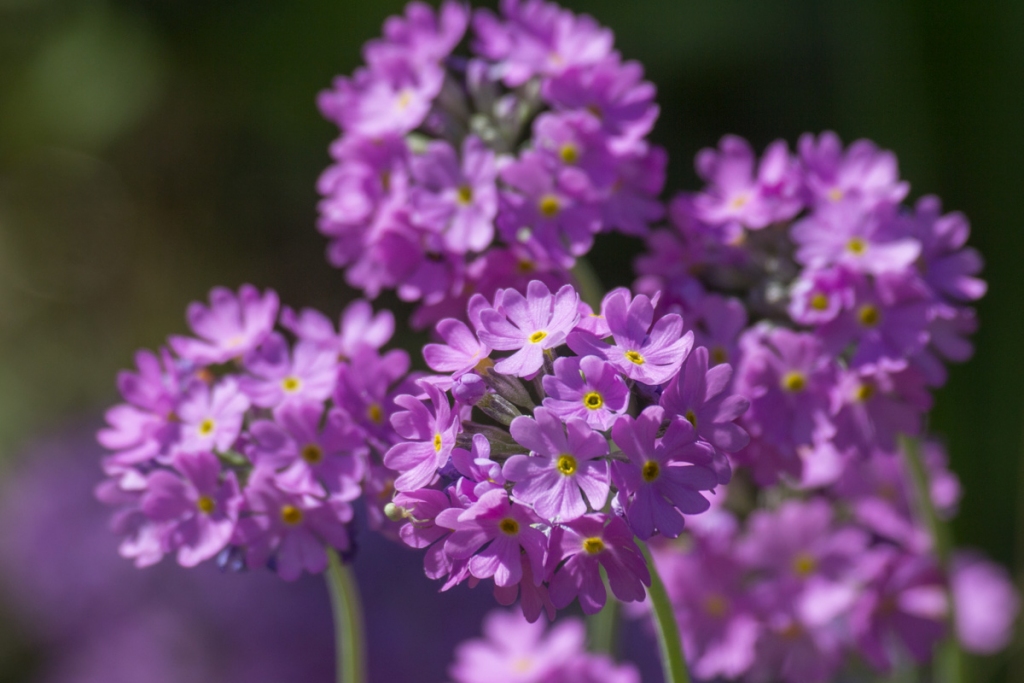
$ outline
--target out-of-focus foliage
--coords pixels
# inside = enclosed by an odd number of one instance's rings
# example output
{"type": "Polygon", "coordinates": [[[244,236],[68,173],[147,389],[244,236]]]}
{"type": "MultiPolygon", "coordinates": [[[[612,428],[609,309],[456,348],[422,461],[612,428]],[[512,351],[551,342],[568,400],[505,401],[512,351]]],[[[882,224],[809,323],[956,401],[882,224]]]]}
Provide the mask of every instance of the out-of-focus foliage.
{"type": "MultiPolygon", "coordinates": [[[[314,231],[316,176],[326,163],[332,130],[312,104],[317,91],[357,64],[359,47],[402,2],[357,3],[347,0],[0,0],[0,460],[13,458],[27,438],[113,402],[115,370],[129,365],[134,348],[157,346],[168,332],[183,330],[183,307],[216,283],[272,286],[293,303],[338,311],[351,294],[323,259],[324,240],[314,231]]],[[[565,3],[613,28],[623,55],[643,62],[658,88],[662,114],[653,138],[670,150],[669,188],[696,188],[692,154],[732,131],[762,147],[779,136],[794,141],[801,131],[836,130],[847,142],[863,135],[898,153],[903,177],[913,179],[912,197],[937,192],[948,210],[963,210],[973,222],[972,243],[986,256],[989,293],[980,304],[976,359],[952,370],[950,384],[939,394],[933,430],[948,437],[952,461],[967,491],[957,529],[960,540],[1009,563],[1022,530],[1015,491],[1020,488],[1024,325],[1018,312],[1024,286],[1019,270],[1024,248],[1021,189],[1024,184],[1024,37],[1024,2],[1003,1],[755,0],[579,0],[565,3]]],[[[631,265],[621,257],[638,249],[624,238],[605,237],[593,259],[607,286],[629,283],[631,265]]],[[[983,680],[994,666],[984,663],[970,680],[983,680]]]]}

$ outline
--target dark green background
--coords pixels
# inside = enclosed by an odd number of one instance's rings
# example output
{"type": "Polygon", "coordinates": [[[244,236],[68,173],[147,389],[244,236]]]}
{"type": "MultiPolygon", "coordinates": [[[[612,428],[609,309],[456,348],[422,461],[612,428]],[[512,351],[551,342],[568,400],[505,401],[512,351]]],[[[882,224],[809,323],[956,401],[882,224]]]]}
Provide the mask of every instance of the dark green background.
{"type": "MultiPolygon", "coordinates": [[[[349,73],[359,61],[359,48],[402,3],[329,0],[0,0],[0,459],[12,459],[28,438],[115,402],[113,378],[138,346],[158,346],[168,332],[183,332],[183,306],[220,282],[234,287],[245,281],[276,288],[292,305],[315,305],[334,314],[351,295],[323,259],[324,240],[315,232],[315,179],[327,161],[326,147],[336,131],[320,118],[312,100],[336,73],[349,73]]],[[[990,294],[980,303],[976,358],[952,371],[950,384],[939,393],[932,427],[945,436],[966,491],[956,529],[959,539],[1020,570],[1022,525],[1016,494],[1021,479],[1024,222],[1021,218],[1024,177],[1024,2],[685,0],[569,2],[615,30],[622,54],[643,62],[658,88],[662,114],[654,136],[671,154],[669,189],[696,188],[692,156],[727,132],[746,136],[760,149],[778,136],[794,142],[801,132],[834,129],[847,141],[866,136],[897,153],[913,198],[932,192],[973,221],[972,243],[985,255],[990,294]]],[[[621,259],[623,239],[600,242],[594,261],[610,285],[629,282],[629,263],[621,259]]],[[[973,681],[995,668],[987,662],[973,681]]]]}

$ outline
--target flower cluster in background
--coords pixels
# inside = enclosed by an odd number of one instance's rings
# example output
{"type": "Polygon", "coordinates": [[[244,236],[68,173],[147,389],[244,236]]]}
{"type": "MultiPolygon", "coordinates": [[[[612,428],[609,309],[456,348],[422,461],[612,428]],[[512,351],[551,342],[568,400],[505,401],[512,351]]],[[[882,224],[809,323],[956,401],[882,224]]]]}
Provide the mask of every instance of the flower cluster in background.
{"type": "Polygon", "coordinates": [[[343,131],[330,150],[335,163],[320,178],[319,230],[329,238],[328,261],[345,269],[348,282],[373,297],[384,288],[394,288],[403,300],[422,302],[413,324],[424,326],[450,315],[460,316],[471,292],[492,295],[499,287],[520,286],[542,274],[552,286],[569,280],[568,269],[591,248],[595,234],[613,229],[640,236],[664,213],[658,197],[664,184],[665,153],[645,140],[658,115],[653,84],[643,80],[643,68],[614,52],[612,33],[596,22],[540,0],[503,0],[499,15],[449,0],[437,12],[422,3],[410,3],[404,15],[387,20],[383,37],[364,46],[365,65],[350,77],[341,77],[318,99],[322,113],[343,131]],[[465,39],[470,47],[466,56],[452,52],[465,39]]]}
{"type": "Polygon", "coordinates": [[[324,315],[312,310],[279,312],[278,295],[245,285],[237,293],[218,287],[211,292],[209,305],[192,303],[187,316],[195,337],[172,336],[160,352],[139,351],[136,372],[122,372],[117,381],[125,402],[107,411],[108,427],[99,433],[100,443],[112,452],[102,463],[108,478],[98,489],[100,499],[118,508],[112,525],[124,538],[119,551],[143,568],[173,553],[182,566],[190,567],[216,557],[224,566],[270,566],[287,580],[326,569],[328,547],[347,552],[352,544],[347,526],[353,516],[352,503],[366,491],[387,496],[390,478],[378,461],[394,440],[390,420],[395,393],[403,393],[410,360],[403,350],[379,351],[393,334],[394,322],[391,312],[376,313],[362,300],[348,305],[337,329],[324,315]]]}
{"type": "Polygon", "coordinates": [[[868,458],[876,451],[894,452],[897,434],[920,435],[923,415],[932,407],[929,389],[946,382],[945,361],[966,361],[973,349],[967,337],[977,326],[971,303],[983,295],[986,285],[976,277],[982,263],[978,254],[965,245],[970,227],[961,213],[943,215],[938,198],[926,196],[911,209],[901,204],[910,187],[899,178],[895,156],[862,139],[845,150],[834,133],[802,136],[794,156],[780,140],[769,147],[759,161],[745,141],[729,135],[716,150],[704,150],[697,156],[696,169],[709,184],[700,192],[680,194],[671,204],[672,228],[654,233],[649,240],[650,253],[637,261],[638,291],[661,292],[663,309],[681,312],[699,342],[709,348],[714,362],[729,361],[736,369],[734,389],[752,402],[742,421],[752,443],[735,457],[751,467],[759,484],[773,484],[780,476],[814,485],[837,480],[848,457],[868,458]]]}
{"type": "Polygon", "coordinates": [[[623,601],[643,600],[650,576],[634,536],[644,541],[657,534],[675,538],[683,531],[684,517],[709,509],[706,493],[729,480],[731,472],[726,454],[744,447],[748,436],[734,422],[747,407],[747,400],[724,392],[732,374],[728,364],[709,369],[706,349],[691,350],[693,338],[677,314],[655,315],[656,300],[621,289],[610,292],[595,315],[569,284],[553,293],[540,281],[531,281],[525,294],[511,288],[499,290],[492,303],[478,293],[468,302],[472,329],[460,320],[444,319],[436,328],[443,343],[426,345],[424,355],[429,367],[446,375],[419,381],[423,397],[399,395],[393,422],[403,440],[385,454],[384,464],[398,472],[390,517],[406,522],[399,533],[408,546],[426,548],[425,566],[428,577],[447,580],[443,587],[493,578],[497,601],[508,606],[518,597],[524,614],[530,622],[546,611],[549,617],[578,598],[585,614],[600,612],[607,599],[602,567],[614,596],[623,601]]]}
{"type": "Polygon", "coordinates": [[[455,651],[455,661],[448,670],[454,683],[607,683],[641,683],[637,669],[629,664],[616,665],[608,655],[591,653],[585,650],[585,628],[578,619],[566,618],[548,630],[542,622],[527,623],[518,613],[494,611],[485,618],[483,625],[484,639],[475,639],[461,643],[455,651]]]}
{"type": "MultiPolygon", "coordinates": [[[[1020,603],[1006,570],[971,554],[956,554],[949,575],[943,570],[917,514],[914,487],[901,459],[881,453],[848,469],[837,483],[797,498],[777,487],[761,493],[764,499],[782,499],[779,504],[736,513],[735,499],[694,521],[684,543],[666,544],[655,549],[655,558],[675,608],[691,669],[697,677],[811,683],[832,680],[842,670],[855,671],[859,662],[866,662],[876,671],[885,672],[931,661],[939,642],[948,635],[949,618],[955,617],[956,635],[966,651],[988,654],[1008,646],[1020,603]]],[[[946,468],[942,450],[932,443],[926,453],[933,502],[946,518],[953,513],[959,493],[957,480],[946,468]]]]}

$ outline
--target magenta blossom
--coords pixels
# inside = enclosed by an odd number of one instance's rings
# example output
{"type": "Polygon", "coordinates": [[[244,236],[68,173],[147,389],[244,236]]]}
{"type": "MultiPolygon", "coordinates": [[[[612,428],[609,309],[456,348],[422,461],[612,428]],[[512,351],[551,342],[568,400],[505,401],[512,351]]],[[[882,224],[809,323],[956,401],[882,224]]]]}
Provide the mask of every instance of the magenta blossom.
{"type": "Polygon", "coordinates": [[[570,285],[562,286],[554,296],[543,282],[534,279],[528,284],[526,297],[514,289],[501,290],[495,297],[495,309],[483,310],[480,314],[481,327],[478,331],[481,342],[496,350],[516,350],[514,354],[495,363],[494,370],[499,373],[527,377],[537,372],[542,367],[544,351],[562,344],[579,319],[578,306],[578,294],[570,285]]]}
{"type": "Polygon", "coordinates": [[[630,393],[622,377],[615,367],[596,356],[558,358],[554,363],[554,375],[546,375],[543,379],[543,387],[548,396],[544,398],[543,405],[564,420],[574,417],[584,419],[594,429],[605,431],[610,429],[617,416],[622,414],[628,408],[630,393]]]}
{"type": "Polygon", "coordinates": [[[290,354],[288,344],[281,334],[273,333],[259,348],[246,355],[244,364],[250,375],[242,377],[240,381],[241,388],[256,406],[275,409],[281,406],[323,401],[330,397],[335,387],[338,367],[337,355],[331,350],[312,342],[299,341],[290,354]]]}
{"type": "Polygon", "coordinates": [[[197,302],[191,303],[187,310],[188,323],[199,339],[177,336],[172,336],[169,341],[173,350],[182,357],[200,364],[222,363],[241,356],[255,348],[270,334],[277,316],[279,301],[277,294],[271,289],[262,296],[254,286],[246,284],[241,287],[237,296],[227,288],[217,287],[211,290],[209,307],[197,302]]]}
{"type": "Polygon", "coordinates": [[[250,406],[250,401],[239,389],[237,381],[232,377],[227,377],[219,382],[212,388],[202,382],[195,382],[187,393],[177,411],[181,424],[181,445],[184,450],[193,451],[208,450],[227,451],[233,446],[241,431],[244,415],[250,406]]]}
{"type": "Polygon", "coordinates": [[[505,478],[516,483],[512,491],[516,499],[531,505],[536,512],[547,520],[560,521],[578,518],[589,510],[601,510],[607,500],[609,489],[609,474],[607,462],[601,459],[609,453],[608,443],[600,433],[596,432],[581,419],[572,417],[564,425],[556,413],[542,407],[534,411],[535,418],[520,416],[511,423],[510,432],[514,439],[532,452],[532,456],[516,455],[507,460],[502,471],[505,478]]]}
{"type": "Polygon", "coordinates": [[[651,578],[644,559],[634,541],[633,536],[626,524],[619,517],[600,514],[586,515],[557,529],[556,550],[567,562],[559,569],[550,585],[551,597],[557,608],[566,607],[577,596],[585,614],[594,614],[600,611],[606,602],[606,592],[599,568],[604,567],[613,594],[619,599],[627,602],[642,601],[646,595],[644,586],[650,586],[651,578]]]}
{"type": "Polygon", "coordinates": [[[164,470],[159,470],[149,475],[140,506],[145,515],[158,525],[163,553],[177,551],[177,560],[181,566],[192,567],[216,555],[229,543],[235,530],[244,501],[234,474],[230,472],[221,479],[221,468],[216,456],[204,451],[196,453],[179,453],[173,457],[173,465],[183,476],[164,470]]]}
{"type": "Polygon", "coordinates": [[[281,316],[281,325],[293,333],[301,340],[323,347],[337,355],[339,359],[348,359],[353,357],[363,348],[379,349],[390,340],[394,332],[394,314],[387,309],[374,313],[370,304],[363,300],[355,300],[347,306],[341,316],[339,327],[341,331],[336,332],[329,318],[316,310],[307,308],[298,313],[287,307],[283,309],[281,316]]]}
{"type": "Polygon", "coordinates": [[[630,379],[650,385],[662,384],[678,373],[680,367],[693,345],[693,332],[683,333],[682,319],[677,314],[667,314],[654,321],[654,302],[645,295],[638,295],[630,301],[628,290],[615,290],[606,297],[606,301],[602,307],[615,345],[609,346],[588,332],[577,330],[569,338],[570,349],[581,355],[593,354],[603,356],[630,379]]]}
{"type": "Polygon", "coordinates": [[[442,392],[432,384],[422,381],[418,384],[426,393],[433,406],[433,414],[418,397],[406,394],[395,398],[395,404],[404,409],[391,415],[391,422],[396,432],[407,441],[392,446],[384,456],[384,465],[401,473],[394,483],[395,489],[402,491],[418,489],[429,483],[436,475],[436,471],[447,463],[455,443],[455,438],[459,430],[458,414],[452,412],[450,404],[442,392]]]}

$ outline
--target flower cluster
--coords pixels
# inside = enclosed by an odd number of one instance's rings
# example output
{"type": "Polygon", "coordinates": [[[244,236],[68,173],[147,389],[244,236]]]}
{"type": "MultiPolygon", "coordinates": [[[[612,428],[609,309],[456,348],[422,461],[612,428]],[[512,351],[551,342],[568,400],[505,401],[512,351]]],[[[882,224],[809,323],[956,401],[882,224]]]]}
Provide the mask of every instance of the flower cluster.
{"type": "Polygon", "coordinates": [[[195,337],[171,336],[168,348],[137,353],[137,371],[120,373],[117,383],[125,401],[107,411],[108,426],[97,437],[111,453],[102,463],[108,478],[97,490],[101,501],[118,507],[113,526],[124,538],[119,551],[140,566],[152,565],[171,552],[187,568],[215,557],[227,565],[270,566],[285,580],[326,568],[326,546],[347,552],[353,501],[367,491],[387,490],[388,474],[378,461],[395,440],[389,422],[395,395],[409,390],[402,383],[410,363],[405,351],[379,352],[393,334],[394,320],[389,312],[374,313],[368,303],[359,300],[345,309],[338,332],[328,318],[312,310],[280,310],[277,294],[244,284],[237,294],[221,287],[211,291],[209,305],[191,303],[187,317],[195,337]]]}
{"type": "Polygon", "coordinates": [[[626,664],[617,665],[606,655],[590,653],[585,650],[585,628],[578,619],[564,619],[547,631],[542,623],[529,623],[516,613],[494,611],[487,616],[483,625],[485,639],[477,639],[464,642],[455,651],[456,660],[450,668],[449,673],[455,683],[560,683],[568,681],[575,683],[639,683],[640,677],[634,666],[626,664]]]}
{"type": "Polygon", "coordinates": [[[706,349],[692,349],[693,337],[676,313],[655,317],[655,300],[620,289],[609,293],[595,315],[569,284],[552,293],[541,281],[530,281],[525,294],[513,289],[499,290],[492,302],[477,294],[469,301],[469,325],[447,318],[436,326],[441,342],[424,347],[426,363],[443,376],[420,380],[421,395],[398,396],[392,423],[404,441],[389,449],[383,463],[398,472],[390,517],[405,522],[399,534],[410,547],[426,548],[425,569],[430,578],[446,578],[445,587],[494,578],[496,600],[508,606],[517,598],[530,622],[577,599],[588,615],[600,610],[607,599],[600,568],[604,567],[613,594],[622,601],[643,600],[650,576],[633,536],[646,540],[657,534],[676,538],[684,528],[684,515],[699,514],[710,507],[705,495],[730,479],[726,454],[746,446],[747,436],[734,422],[748,406],[745,399],[725,393],[731,372],[728,364],[709,369],[706,349]]]}
{"type": "Polygon", "coordinates": [[[673,228],[650,236],[651,254],[638,260],[639,291],[662,291],[662,306],[684,313],[699,342],[711,349],[714,361],[729,360],[736,368],[734,390],[752,401],[741,423],[751,436],[751,445],[737,456],[737,462],[751,465],[760,483],[771,484],[781,476],[816,484],[839,476],[844,457],[868,457],[875,449],[894,450],[897,434],[918,435],[931,402],[929,388],[946,382],[945,361],[965,361],[973,351],[967,336],[977,327],[971,302],[983,295],[986,285],[976,277],[982,263],[978,254],[965,245],[970,227],[961,213],[943,214],[938,198],[925,196],[911,209],[900,205],[910,189],[898,176],[895,156],[862,139],[845,150],[834,133],[801,137],[796,156],[780,140],[769,147],[759,162],[745,140],[726,136],[717,150],[704,150],[697,156],[697,170],[708,183],[701,192],[681,195],[672,202],[673,228]]]}
{"type": "Polygon", "coordinates": [[[498,287],[520,286],[542,274],[552,286],[566,281],[576,258],[589,251],[596,233],[613,229],[640,235],[664,213],[657,197],[664,183],[665,153],[644,141],[658,114],[653,85],[643,79],[643,69],[614,52],[612,33],[587,16],[579,16],[541,0],[502,0],[500,15],[447,0],[437,12],[421,2],[408,5],[405,15],[388,18],[383,36],[364,47],[365,64],[350,77],[340,77],[319,98],[320,111],[343,131],[330,150],[335,163],[320,177],[320,231],[329,238],[328,261],[345,269],[348,282],[373,297],[383,288],[394,288],[402,299],[423,303],[414,321],[421,326],[463,311],[470,292],[491,296],[498,287]],[[473,24],[468,56],[452,54],[473,24]]]}
{"type": "MultiPolygon", "coordinates": [[[[950,575],[942,570],[915,509],[914,487],[901,461],[881,452],[850,467],[835,484],[817,489],[805,498],[786,498],[774,508],[749,510],[745,520],[721,506],[692,523],[685,543],[664,544],[655,549],[655,559],[679,619],[688,662],[697,678],[812,683],[833,680],[842,669],[852,671],[861,660],[884,673],[910,662],[931,662],[936,644],[946,635],[951,615],[963,648],[976,653],[992,653],[1008,645],[1020,602],[1005,570],[971,555],[956,555],[950,575]]],[[[959,492],[957,479],[945,468],[945,456],[937,444],[928,444],[925,450],[933,503],[945,517],[952,514],[959,492]]],[[[771,489],[775,498],[787,495],[782,489],[771,489]]]]}

